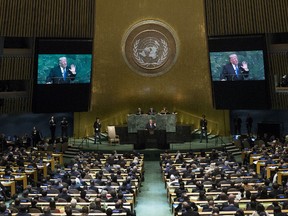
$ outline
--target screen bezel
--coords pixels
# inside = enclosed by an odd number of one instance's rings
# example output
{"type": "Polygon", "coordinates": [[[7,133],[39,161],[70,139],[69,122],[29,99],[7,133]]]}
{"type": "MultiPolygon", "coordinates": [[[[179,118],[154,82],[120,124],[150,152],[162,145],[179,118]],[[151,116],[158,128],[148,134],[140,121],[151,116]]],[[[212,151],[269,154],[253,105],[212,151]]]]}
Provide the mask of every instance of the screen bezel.
{"type": "Polygon", "coordinates": [[[36,38],[35,42],[34,63],[34,71],[33,100],[33,105],[32,110],[34,113],[61,112],[80,112],[89,111],[90,107],[91,95],[91,87],[93,56],[92,52],[93,46],[92,39],[86,38],[79,39],[69,38],[36,38]],[[91,64],[90,83],[57,84],[50,85],[46,84],[37,84],[38,72],[38,54],[87,54],[91,55],[91,64]]]}
{"type": "Polygon", "coordinates": [[[212,85],[213,104],[214,108],[219,109],[268,109],[270,106],[270,97],[268,91],[268,81],[267,76],[268,72],[267,57],[267,51],[266,40],[265,35],[246,35],[242,36],[226,36],[212,37],[208,38],[208,52],[210,68],[210,77],[212,85]],[[230,52],[251,51],[255,50],[259,50],[263,51],[264,73],[264,80],[255,80],[233,81],[216,81],[212,79],[210,56],[210,52],[230,52]]]}

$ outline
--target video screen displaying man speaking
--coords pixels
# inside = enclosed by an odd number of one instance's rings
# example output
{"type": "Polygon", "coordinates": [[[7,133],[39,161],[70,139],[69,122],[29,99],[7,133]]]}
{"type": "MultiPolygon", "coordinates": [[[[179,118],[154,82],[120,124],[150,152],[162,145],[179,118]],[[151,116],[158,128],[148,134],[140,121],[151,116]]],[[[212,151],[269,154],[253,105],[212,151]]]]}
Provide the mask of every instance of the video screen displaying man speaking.
{"type": "Polygon", "coordinates": [[[263,52],[262,50],[257,50],[253,51],[219,52],[210,52],[210,63],[212,79],[214,81],[234,81],[257,80],[265,80],[265,72],[263,52]]]}
{"type": "Polygon", "coordinates": [[[67,84],[90,83],[91,78],[92,54],[66,54],[68,55],[62,54],[39,54],[38,59],[37,84],[67,84]]]}

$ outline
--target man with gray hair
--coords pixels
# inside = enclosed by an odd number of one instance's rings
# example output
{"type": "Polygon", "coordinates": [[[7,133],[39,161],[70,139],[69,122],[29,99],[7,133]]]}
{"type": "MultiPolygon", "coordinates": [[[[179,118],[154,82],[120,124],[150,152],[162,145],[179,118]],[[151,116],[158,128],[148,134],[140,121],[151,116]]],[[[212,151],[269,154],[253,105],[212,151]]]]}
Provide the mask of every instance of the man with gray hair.
{"type": "Polygon", "coordinates": [[[225,65],[224,66],[222,72],[220,76],[220,80],[223,81],[232,81],[243,80],[249,77],[249,71],[247,62],[243,61],[240,63],[239,63],[237,54],[234,53],[234,54],[229,55],[229,63],[225,65]]]}
{"type": "Polygon", "coordinates": [[[53,68],[51,70],[47,78],[46,79],[46,84],[65,84],[69,83],[75,79],[76,73],[76,67],[73,63],[69,66],[68,66],[66,57],[60,57],[59,60],[59,64],[53,68]]]}

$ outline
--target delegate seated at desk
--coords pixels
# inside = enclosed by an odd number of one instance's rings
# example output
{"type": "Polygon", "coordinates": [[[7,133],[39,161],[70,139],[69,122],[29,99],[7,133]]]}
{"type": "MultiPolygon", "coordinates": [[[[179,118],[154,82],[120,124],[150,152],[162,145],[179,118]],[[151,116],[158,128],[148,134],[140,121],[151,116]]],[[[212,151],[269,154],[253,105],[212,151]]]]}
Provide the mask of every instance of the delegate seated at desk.
{"type": "Polygon", "coordinates": [[[160,113],[161,114],[170,114],[167,108],[165,107],[164,106],[160,113]]]}
{"type": "Polygon", "coordinates": [[[157,114],[157,113],[152,106],[147,113],[149,115],[153,115],[157,114]]]}
{"type": "Polygon", "coordinates": [[[151,118],[148,123],[147,123],[145,128],[149,133],[150,134],[152,135],[156,129],[156,122],[154,122],[151,118]]]}
{"type": "Polygon", "coordinates": [[[143,113],[141,108],[139,107],[137,110],[136,115],[142,115],[143,113]]]}

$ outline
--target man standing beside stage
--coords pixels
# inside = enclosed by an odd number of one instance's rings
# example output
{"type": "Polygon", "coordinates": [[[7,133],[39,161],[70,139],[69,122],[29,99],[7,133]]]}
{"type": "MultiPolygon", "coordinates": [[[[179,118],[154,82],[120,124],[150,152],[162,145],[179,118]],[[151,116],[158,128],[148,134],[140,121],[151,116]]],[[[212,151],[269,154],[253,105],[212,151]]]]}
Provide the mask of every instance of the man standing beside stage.
{"type": "Polygon", "coordinates": [[[61,126],[61,133],[62,141],[64,138],[68,138],[68,126],[69,124],[65,117],[64,116],[60,124],[61,126]]]}
{"type": "Polygon", "coordinates": [[[251,114],[248,114],[246,120],[246,124],[247,132],[248,136],[252,135],[251,132],[252,134],[252,130],[253,118],[249,115],[251,114]]]}
{"type": "Polygon", "coordinates": [[[36,147],[37,145],[41,140],[41,134],[39,130],[38,131],[34,125],[31,135],[32,137],[32,143],[33,147],[36,147]]]}
{"type": "Polygon", "coordinates": [[[96,122],[95,120],[93,127],[94,127],[95,136],[94,143],[95,145],[96,143],[97,138],[98,138],[100,145],[101,143],[101,123],[99,118],[96,118],[96,122]]]}
{"type": "Polygon", "coordinates": [[[202,119],[200,121],[201,132],[200,137],[200,144],[202,141],[203,136],[205,136],[206,142],[207,144],[208,142],[207,131],[207,127],[208,123],[206,119],[206,116],[204,115],[202,115],[202,119]]]}
{"type": "Polygon", "coordinates": [[[51,142],[54,143],[55,139],[56,126],[56,122],[53,115],[52,117],[51,115],[51,119],[49,121],[49,126],[51,134],[51,142]]]}

